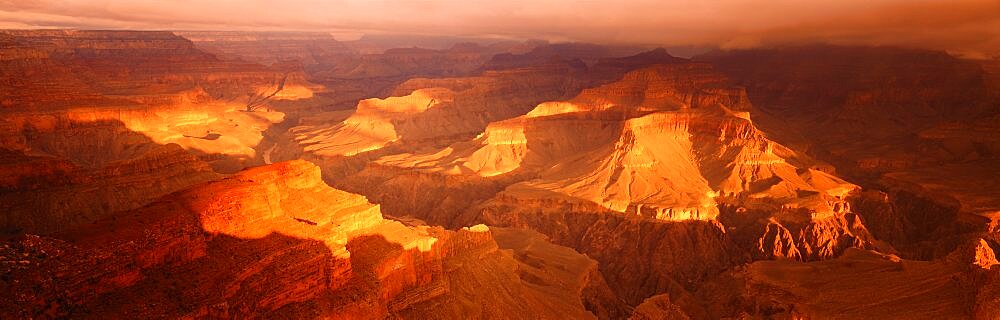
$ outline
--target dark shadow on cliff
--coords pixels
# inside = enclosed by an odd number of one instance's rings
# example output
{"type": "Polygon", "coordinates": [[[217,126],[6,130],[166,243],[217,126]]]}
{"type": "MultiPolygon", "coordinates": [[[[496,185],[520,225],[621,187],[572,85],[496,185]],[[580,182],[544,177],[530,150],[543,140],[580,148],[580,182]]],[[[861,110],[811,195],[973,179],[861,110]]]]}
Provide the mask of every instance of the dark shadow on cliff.
{"type": "MultiPolygon", "coordinates": [[[[613,149],[599,147],[612,144],[620,137],[622,116],[620,112],[606,112],[583,117],[574,114],[540,117],[525,123],[525,135],[528,152],[517,169],[497,176],[483,177],[471,172],[456,174],[410,171],[390,172],[382,175],[369,173],[360,179],[343,183],[363,187],[352,191],[367,195],[373,202],[380,203],[387,214],[402,216],[414,216],[431,224],[457,228],[478,223],[535,230],[550,237],[553,243],[572,248],[597,260],[602,273],[616,293],[631,305],[636,305],[651,295],[668,292],[676,299],[690,299],[690,291],[699,283],[744,260],[720,226],[708,221],[661,221],[612,211],[582,198],[573,203],[546,201],[517,204],[498,197],[498,193],[513,184],[533,179],[552,165],[543,154],[560,153],[552,149],[551,136],[557,139],[567,135],[553,134],[553,124],[571,120],[577,120],[609,131],[608,140],[598,142],[591,139],[574,139],[572,144],[562,147],[574,150],[573,154],[604,152],[608,158],[613,149]]],[[[556,128],[557,132],[573,135],[573,128],[556,128]]],[[[698,312],[700,305],[685,306],[692,312],[698,312]]],[[[379,167],[370,165],[365,170],[375,171],[379,167]]],[[[455,153],[453,157],[464,157],[465,153],[455,153]]]]}
{"type": "Polygon", "coordinates": [[[162,196],[202,182],[219,178],[209,165],[190,152],[175,144],[159,145],[144,135],[130,130],[118,120],[83,122],[63,119],[51,127],[40,129],[30,124],[15,132],[5,132],[4,161],[2,167],[4,178],[0,187],[0,209],[4,212],[0,220],[0,227],[7,235],[23,232],[44,234],[95,221],[114,212],[138,208],[162,196]]]}
{"type": "Polygon", "coordinates": [[[709,62],[746,88],[754,109],[754,122],[768,137],[836,167],[836,174],[862,186],[867,192],[852,199],[852,203],[876,237],[888,241],[907,259],[931,259],[951,252],[956,245],[958,235],[988,231],[991,212],[999,208],[994,191],[1000,174],[996,119],[1000,118],[1000,99],[994,79],[998,73],[991,62],[960,59],[943,52],[886,47],[793,46],[781,48],[740,50],[705,54],[694,59],[709,62]]]}
{"type": "MultiPolygon", "coordinates": [[[[407,282],[408,272],[385,271],[384,265],[405,254],[401,245],[390,241],[378,234],[359,234],[346,239],[346,249],[352,253],[349,258],[330,246],[329,234],[318,232],[316,238],[290,236],[279,231],[272,231],[261,237],[246,237],[206,231],[202,225],[203,213],[169,195],[145,207],[109,215],[99,220],[47,236],[25,234],[5,239],[0,250],[0,315],[6,318],[101,318],[114,317],[145,318],[244,318],[252,316],[303,318],[337,314],[349,318],[363,315],[386,314],[388,299],[403,289],[384,284],[378,274],[407,282]]],[[[265,225],[225,226],[237,230],[279,226],[323,230],[331,226],[300,223],[266,225],[269,221],[260,221],[265,225]]],[[[428,278],[412,279],[412,284],[427,283],[428,278]]],[[[277,217],[275,221],[292,217],[277,217]]]]}
{"type": "MultiPolygon", "coordinates": [[[[441,174],[428,174],[435,183],[420,192],[424,194],[418,203],[407,201],[394,204],[387,192],[380,189],[387,180],[369,175],[357,180],[351,177],[369,168],[369,162],[383,156],[404,153],[424,154],[433,153],[452,144],[461,145],[480,134],[490,122],[497,122],[525,114],[542,102],[572,99],[584,90],[619,80],[632,70],[658,64],[684,63],[689,60],[674,57],[661,48],[626,57],[598,59],[591,68],[577,59],[563,58],[580,54],[572,52],[587,46],[570,45],[564,46],[542,47],[529,53],[519,55],[501,54],[487,62],[480,77],[497,79],[508,82],[503,90],[492,88],[476,91],[460,84],[456,88],[455,102],[433,108],[397,125],[401,139],[383,148],[348,157],[338,157],[334,159],[306,158],[320,165],[328,183],[338,188],[368,196],[372,201],[384,205],[387,213],[398,216],[414,215],[426,219],[429,223],[454,228],[467,225],[471,220],[458,217],[465,209],[491,197],[508,185],[531,178],[536,170],[526,174],[520,169],[499,176],[465,181],[441,174]],[[497,115],[489,120],[477,118],[478,123],[467,132],[448,134],[446,128],[432,138],[424,138],[427,124],[434,123],[449,114],[440,108],[467,108],[471,104],[475,115],[494,111],[498,105],[511,110],[497,115]],[[556,81],[518,80],[519,77],[558,77],[556,81]],[[447,211],[434,217],[427,217],[426,212],[431,209],[447,211]],[[531,87],[535,83],[545,84],[539,88],[531,87]],[[441,190],[442,183],[452,185],[441,190]],[[518,99],[509,95],[528,96],[518,99]],[[440,194],[448,197],[441,200],[440,194]],[[477,101],[483,97],[487,101],[477,101]]],[[[407,195],[418,189],[395,190],[407,195]]],[[[529,144],[539,144],[534,138],[529,137],[529,144]]],[[[429,85],[438,85],[438,81],[431,80],[429,85]]],[[[447,86],[448,82],[441,82],[440,86],[447,86]]]]}

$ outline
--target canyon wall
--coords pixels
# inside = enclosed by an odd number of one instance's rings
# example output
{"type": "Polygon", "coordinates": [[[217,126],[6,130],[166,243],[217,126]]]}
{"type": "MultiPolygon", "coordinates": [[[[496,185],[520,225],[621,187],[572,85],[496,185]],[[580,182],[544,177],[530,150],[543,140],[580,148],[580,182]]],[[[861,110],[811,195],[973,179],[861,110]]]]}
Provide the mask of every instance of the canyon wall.
{"type": "MultiPolygon", "coordinates": [[[[307,81],[301,71],[295,72],[274,70],[254,63],[222,60],[199,49],[190,41],[168,32],[89,31],[50,30],[46,31],[1,31],[6,37],[0,74],[4,79],[0,96],[3,117],[0,134],[4,149],[15,149],[31,155],[71,155],[74,159],[90,153],[71,150],[78,145],[69,137],[74,134],[90,135],[91,131],[115,131],[118,123],[158,144],[176,143],[200,156],[218,170],[231,172],[255,163],[257,146],[270,126],[283,120],[285,114],[277,109],[309,108],[323,102],[312,93],[322,89],[307,81]],[[283,101],[299,101],[293,107],[283,101]]],[[[98,134],[97,139],[109,139],[98,134]]]]}
{"type": "MultiPolygon", "coordinates": [[[[654,294],[674,291],[681,297],[717,273],[749,259],[786,258],[800,260],[831,259],[850,247],[872,247],[875,241],[848,202],[859,188],[819,169],[818,162],[770,140],[752,125],[748,96],[706,64],[677,62],[628,72],[618,81],[584,90],[573,99],[541,103],[524,115],[490,123],[479,136],[440,149],[381,155],[338,183],[383,204],[388,212],[411,215],[434,224],[456,227],[478,223],[532,229],[549,236],[554,243],[570,247],[595,258],[619,296],[633,307],[654,294]]],[[[382,102],[401,107],[423,103],[392,104],[389,100],[382,102]]]]}
{"type": "Polygon", "coordinates": [[[0,32],[0,212],[0,318],[256,318],[397,319],[515,318],[519,319],[920,318],[992,319],[998,311],[998,164],[996,66],[990,62],[960,60],[943,53],[902,49],[819,46],[715,52],[690,60],[673,57],[662,49],[647,51],[585,44],[528,42],[462,43],[436,48],[369,48],[348,46],[323,33],[275,32],[160,32],[44,30],[0,32]]]}
{"type": "Polygon", "coordinates": [[[992,298],[992,286],[989,282],[999,269],[990,267],[996,263],[992,256],[992,250],[983,242],[979,245],[967,246],[950,254],[948,259],[932,261],[915,261],[869,251],[850,249],[838,258],[825,261],[805,263],[789,261],[761,261],[729,271],[702,287],[697,295],[706,299],[710,318],[723,318],[736,316],[778,318],[794,317],[817,318],[905,318],[990,319],[995,315],[982,311],[989,306],[981,301],[992,298]]]}
{"type": "MultiPolygon", "coordinates": [[[[4,282],[6,296],[0,310],[7,317],[63,316],[89,318],[115,315],[133,317],[187,317],[308,316],[332,318],[378,318],[389,315],[407,318],[443,317],[473,317],[503,313],[547,315],[554,318],[572,314],[574,318],[594,317],[586,308],[622,313],[605,283],[593,270],[597,263],[568,249],[549,245],[543,249],[514,243],[501,250],[488,227],[482,225],[455,231],[423,226],[410,226],[383,218],[377,205],[369,204],[364,197],[333,189],[322,183],[319,168],[302,160],[249,169],[224,179],[206,183],[163,198],[150,205],[46,236],[24,235],[5,241],[3,248],[3,272],[14,280],[4,282]],[[556,275],[519,268],[520,263],[543,269],[557,262],[573,268],[556,275]],[[570,260],[561,262],[546,255],[570,260]],[[442,303],[452,309],[440,310],[442,303]]],[[[507,242],[530,241],[541,236],[522,233],[504,236],[507,242]]]]}
{"type": "Polygon", "coordinates": [[[193,42],[197,47],[215,55],[219,58],[229,60],[241,60],[271,66],[280,66],[284,64],[300,65],[307,73],[316,72],[336,67],[350,59],[356,59],[358,55],[355,51],[337,40],[330,33],[314,32],[244,32],[222,31],[186,31],[174,33],[193,42]]]}
{"type": "Polygon", "coordinates": [[[808,46],[777,49],[743,50],[706,54],[696,59],[710,62],[745,86],[755,107],[761,111],[757,122],[763,130],[775,138],[819,159],[834,164],[839,173],[870,189],[883,191],[885,196],[872,194],[861,213],[869,220],[889,223],[884,226],[870,225],[880,237],[889,241],[909,257],[924,259],[941,256],[954,249],[959,234],[988,237],[995,232],[1000,205],[995,190],[1000,167],[996,165],[996,118],[1000,111],[1000,98],[992,81],[991,63],[959,59],[942,52],[889,48],[808,46]]]}

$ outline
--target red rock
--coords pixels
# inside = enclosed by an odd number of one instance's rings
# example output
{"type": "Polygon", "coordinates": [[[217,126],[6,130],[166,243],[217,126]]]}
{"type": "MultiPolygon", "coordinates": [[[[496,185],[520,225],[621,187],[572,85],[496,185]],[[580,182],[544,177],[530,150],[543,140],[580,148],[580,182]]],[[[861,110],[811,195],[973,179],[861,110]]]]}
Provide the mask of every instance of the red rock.
{"type": "Polygon", "coordinates": [[[891,207],[875,205],[860,210],[875,235],[887,240],[905,256],[923,258],[942,257],[959,245],[959,234],[992,233],[997,223],[996,182],[1000,176],[996,164],[996,136],[997,100],[994,62],[959,59],[943,52],[893,48],[806,46],[771,49],[741,50],[708,54],[696,59],[710,62],[745,86],[756,108],[763,111],[757,119],[759,126],[773,138],[835,165],[841,175],[862,183],[866,188],[885,191],[891,207]]]}
{"type": "Polygon", "coordinates": [[[0,212],[0,318],[384,318],[707,319],[730,318],[996,318],[999,302],[996,250],[1000,225],[995,192],[997,69],[992,61],[964,61],[941,53],[887,48],[791,47],[720,52],[690,60],[673,57],[661,49],[625,57],[635,48],[503,41],[490,45],[461,44],[433,49],[381,48],[370,39],[345,45],[322,33],[67,31],[0,31],[0,212]]]}
{"type": "MultiPolygon", "coordinates": [[[[0,310],[7,317],[48,315],[78,317],[240,317],[253,315],[296,316],[311,314],[323,317],[350,318],[366,314],[426,315],[441,301],[469,300],[485,303],[486,309],[453,309],[451,315],[464,317],[501,312],[514,312],[591,317],[580,295],[586,285],[610,290],[586,268],[561,275],[534,274],[532,284],[522,283],[514,256],[498,248],[488,228],[481,226],[455,232],[426,227],[413,227],[382,218],[378,205],[369,204],[364,197],[329,188],[321,180],[319,168],[302,160],[254,168],[165,197],[153,204],[47,237],[25,236],[6,241],[2,251],[5,294],[0,310]],[[574,286],[563,286],[565,277],[574,278],[574,286]],[[488,290],[465,284],[488,284],[488,290]],[[549,295],[560,291],[558,300],[549,295]]],[[[568,249],[549,246],[579,261],[591,261],[568,249]]]]}
{"type": "Polygon", "coordinates": [[[344,61],[355,58],[357,54],[352,50],[328,33],[294,32],[245,32],[223,31],[187,31],[174,33],[191,41],[198,47],[215,54],[220,58],[231,60],[241,60],[268,65],[280,64],[294,62],[304,67],[307,72],[311,72],[331,68],[344,61]]]}
{"type": "Polygon", "coordinates": [[[23,232],[39,234],[46,234],[85,225],[109,216],[116,212],[137,208],[150,203],[160,197],[186,188],[193,185],[218,178],[208,165],[176,145],[150,147],[146,150],[136,150],[136,154],[120,160],[111,161],[105,158],[100,166],[90,168],[78,166],[67,161],[49,157],[32,157],[9,151],[1,168],[4,176],[3,191],[0,195],[0,210],[6,213],[0,217],[0,227],[7,232],[23,232]]]}
{"type": "Polygon", "coordinates": [[[966,280],[965,266],[945,261],[912,261],[868,251],[849,249],[840,257],[826,261],[805,263],[789,261],[758,261],[743,269],[722,276],[714,282],[727,288],[698,293],[707,298],[706,304],[718,306],[712,318],[740,316],[789,317],[908,318],[973,318],[972,307],[976,302],[976,293],[983,284],[966,280]],[[738,296],[732,300],[719,291],[738,296]]]}
{"type": "Polygon", "coordinates": [[[806,260],[833,258],[849,247],[871,247],[871,237],[845,198],[857,187],[819,170],[799,167],[811,160],[767,139],[751,122],[746,111],[751,108],[744,93],[704,64],[671,64],[637,70],[626,75],[619,81],[583,91],[571,101],[542,103],[521,117],[490,123],[479,137],[436,151],[382,156],[342,184],[372,196],[393,212],[412,214],[435,223],[454,226],[483,222],[492,225],[531,228],[551,237],[553,242],[576,249],[595,258],[614,289],[630,304],[636,305],[649,296],[679,287],[693,289],[698,283],[741,260],[740,246],[757,259],[786,258],[806,260]],[[719,207],[727,208],[724,216],[719,217],[719,207]]]}
{"type": "MultiPolygon", "coordinates": [[[[287,101],[300,101],[299,108],[311,108],[307,102],[319,88],[305,80],[303,73],[274,70],[254,63],[225,61],[199,49],[190,41],[168,32],[47,30],[43,31],[3,31],[13,45],[2,47],[4,59],[0,61],[0,72],[7,81],[0,85],[3,118],[0,124],[0,142],[8,149],[42,148],[44,152],[64,152],[78,158],[90,153],[66,150],[76,144],[69,134],[103,135],[92,131],[110,125],[141,133],[157,144],[176,143],[200,154],[218,170],[235,171],[248,165],[257,157],[254,148],[263,140],[263,132],[285,116],[274,106],[287,106],[287,101]],[[62,150],[46,150],[40,143],[62,150]]],[[[110,141],[111,145],[129,141],[110,141]]]]}
{"type": "Polygon", "coordinates": [[[638,305],[628,319],[633,320],[673,319],[690,319],[678,306],[674,305],[670,302],[669,296],[665,295],[657,295],[644,300],[642,304],[638,305]]]}

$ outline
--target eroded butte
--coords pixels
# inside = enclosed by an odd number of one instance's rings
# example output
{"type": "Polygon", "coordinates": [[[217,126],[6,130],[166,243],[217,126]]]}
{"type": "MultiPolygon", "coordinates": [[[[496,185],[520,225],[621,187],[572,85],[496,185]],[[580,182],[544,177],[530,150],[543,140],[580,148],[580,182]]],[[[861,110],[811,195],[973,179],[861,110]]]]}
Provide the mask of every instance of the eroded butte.
{"type": "Polygon", "coordinates": [[[0,318],[591,319],[996,319],[1000,314],[1000,210],[999,178],[1000,61],[963,59],[946,53],[885,47],[797,46],[710,52],[686,60],[661,49],[498,39],[370,35],[348,42],[320,32],[0,30],[0,318]]]}

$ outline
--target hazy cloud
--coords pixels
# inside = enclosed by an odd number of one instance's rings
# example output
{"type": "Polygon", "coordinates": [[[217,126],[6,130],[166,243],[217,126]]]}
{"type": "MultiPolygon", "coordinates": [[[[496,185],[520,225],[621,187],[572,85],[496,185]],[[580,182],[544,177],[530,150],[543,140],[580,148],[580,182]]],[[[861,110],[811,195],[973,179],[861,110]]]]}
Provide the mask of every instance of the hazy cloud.
{"type": "Polygon", "coordinates": [[[458,35],[482,35],[596,42],[674,45],[708,45],[726,47],[742,47],[819,41],[848,44],[901,45],[991,55],[1000,54],[1000,0],[847,0],[831,1],[775,0],[768,1],[734,0],[701,1],[697,0],[658,1],[651,0],[597,1],[516,0],[500,1],[457,0],[423,1],[387,0],[279,0],[171,0],[0,0],[0,28],[33,28],[44,27],[106,29],[315,30],[331,31],[394,32],[458,35]]]}

